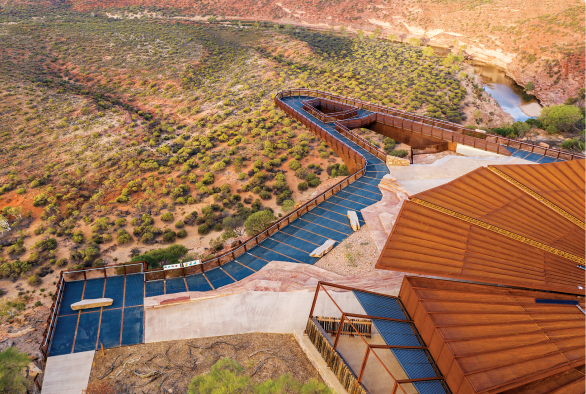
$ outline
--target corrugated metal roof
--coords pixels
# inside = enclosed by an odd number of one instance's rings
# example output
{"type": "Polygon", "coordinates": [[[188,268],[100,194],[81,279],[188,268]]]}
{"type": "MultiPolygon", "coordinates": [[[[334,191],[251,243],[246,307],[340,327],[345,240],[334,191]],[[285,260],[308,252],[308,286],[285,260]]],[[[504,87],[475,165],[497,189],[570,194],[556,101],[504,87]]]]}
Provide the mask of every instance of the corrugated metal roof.
{"type": "Polygon", "coordinates": [[[400,293],[402,301],[453,393],[538,393],[555,392],[563,393],[584,392],[584,314],[574,305],[537,304],[534,299],[543,298],[577,300],[584,307],[584,301],[582,297],[426,278],[405,277],[400,293]]]}
{"type": "Polygon", "coordinates": [[[585,213],[585,206],[584,202],[586,198],[585,189],[585,160],[574,160],[570,161],[535,165],[498,165],[494,167],[515,179],[519,181],[532,190],[546,198],[580,219],[584,221],[585,213]]]}
{"type": "Polygon", "coordinates": [[[480,168],[449,183],[412,196],[410,201],[405,202],[391,234],[375,268],[464,279],[573,293],[584,294],[584,270],[576,266],[584,263],[586,236],[583,228],[584,196],[584,160],[579,161],[536,165],[519,165],[497,166],[492,169],[480,168]],[[574,216],[580,213],[580,198],[582,216],[574,216]]]}

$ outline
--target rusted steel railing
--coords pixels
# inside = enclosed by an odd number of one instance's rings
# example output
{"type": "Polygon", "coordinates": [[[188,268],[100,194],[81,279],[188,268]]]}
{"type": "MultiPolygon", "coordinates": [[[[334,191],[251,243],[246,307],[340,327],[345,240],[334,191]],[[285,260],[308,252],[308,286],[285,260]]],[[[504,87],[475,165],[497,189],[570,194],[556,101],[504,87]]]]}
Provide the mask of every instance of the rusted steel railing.
{"type": "MultiPolygon", "coordinates": [[[[284,90],[278,93],[279,97],[304,96],[325,99],[357,107],[374,113],[375,120],[399,128],[424,135],[430,136],[492,152],[505,155],[511,155],[507,147],[557,159],[568,160],[576,160],[585,158],[584,154],[563,151],[552,148],[547,148],[534,144],[508,138],[493,134],[476,132],[454,123],[427,117],[412,113],[359,100],[314,89],[302,88],[284,90]]],[[[358,119],[351,119],[350,122],[358,119]]]]}
{"type": "Polygon", "coordinates": [[[400,393],[407,394],[402,385],[425,380],[436,380],[440,381],[446,392],[450,392],[444,377],[429,353],[428,347],[421,337],[413,321],[404,307],[400,298],[398,297],[331,283],[318,281],[305,332],[325,360],[327,365],[333,371],[349,393],[367,393],[368,391],[363,382],[365,370],[369,360],[380,365],[380,371],[384,370],[392,380],[393,386],[388,386],[388,393],[393,394],[400,393]],[[396,299],[406,318],[400,319],[354,313],[344,311],[334,299],[326,287],[346,291],[357,291],[396,299]],[[413,349],[424,350],[436,374],[436,377],[417,379],[397,379],[377,354],[375,349],[389,350],[394,348],[413,349]],[[373,319],[392,321],[397,321],[411,325],[414,333],[419,341],[419,346],[412,346],[373,344],[368,341],[364,337],[371,332],[357,326],[373,319]],[[360,338],[366,349],[359,373],[348,366],[337,348],[340,340],[340,336],[349,334],[360,338]],[[337,323],[337,331],[331,334],[336,336],[332,341],[327,330],[319,322],[325,318],[313,316],[320,291],[325,294],[341,315],[339,319],[335,319],[337,323]]]}
{"type": "Polygon", "coordinates": [[[335,124],[336,130],[341,134],[372,154],[384,162],[386,162],[386,153],[370,143],[370,142],[364,139],[353,132],[341,123],[338,120],[335,124]]]}
{"type": "Polygon", "coordinates": [[[113,276],[119,276],[145,272],[147,266],[146,262],[133,262],[135,263],[84,269],[73,269],[61,271],[55,294],[53,296],[53,301],[46,324],[45,330],[43,334],[43,339],[40,346],[40,350],[43,356],[42,364],[46,362],[57,321],[57,317],[62,303],[64,290],[66,282],[99,278],[105,278],[113,276]]]}
{"type": "Polygon", "coordinates": [[[340,120],[351,118],[358,116],[358,108],[356,107],[338,103],[337,102],[325,99],[315,98],[317,99],[312,99],[303,101],[302,104],[303,109],[314,116],[321,121],[325,123],[331,123],[340,120]],[[318,107],[322,107],[333,111],[326,114],[316,108],[318,107]]]}
{"type": "MultiPolygon", "coordinates": [[[[290,116],[299,121],[339,153],[343,155],[356,164],[357,169],[352,174],[280,219],[255,236],[249,238],[240,245],[216,257],[204,261],[200,264],[188,267],[166,270],[162,268],[150,269],[145,272],[145,281],[152,281],[163,280],[168,278],[186,276],[205,272],[218,267],[235,259],[254,247],[302,215],[306,213],[328,198],[353,182],[364,174],[367,161],[362,155],[298,111],[285,104],[281,100],[282,96],[280,91],[275,97],[275,102],[277,106],[290,116]]],[[[352,133],[347,131],[345,136],[353,136],[353,141],[370,152],[375,148],[352,133]]]]}

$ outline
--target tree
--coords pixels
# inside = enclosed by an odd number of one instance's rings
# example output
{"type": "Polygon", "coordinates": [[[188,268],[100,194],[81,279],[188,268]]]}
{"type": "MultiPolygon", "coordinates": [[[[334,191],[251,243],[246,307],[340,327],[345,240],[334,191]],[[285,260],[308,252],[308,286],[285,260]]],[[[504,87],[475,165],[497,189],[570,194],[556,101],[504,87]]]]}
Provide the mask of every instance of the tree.
{"type": "Polygon", "coordinates": [[[276,379],[270,379],[260,383],[255,383],[242,366],[237,361],[225,358],[217,362],[208,374],[196,376],[191,382],[188,389],[188,394],[240,393],[260,393],[283,394],[289,393],[312,394],[330,394],[331,390],[323,383],[319,383],[317,380],[313,379],[304,384],[294,378],[288,373],[276,379]]]}
{"type": "MultiPolygon", "coordinates": [[[[581,109],[575,106],[562,104],[560,105],[554,105],[543,109],[539,118],[539,119],[547,130],[548,126],[552,126],[557,130],[567,132],[576,127],[576,124],[584,119],[584,115],[581,109]]],[[[550,130],[554,130],[551,127],[550,130]]]]}
{"type": "Polygon", "coordinates": [[[224,228],[229,231],[233,231],[239,235],[239,236],[243,235],[244,229],[243,231],[244,217],[243,219],[240,215],[236,216],[228,217],[224,218],[222,223],[224,228]]]}
{"type": "Polygon", "coordinates": [[[272,212],[268,210],[261,210],[249,216],[245,223],[246,232],[249,236],[253,236],[257,234],[266,228],[269,224],[273,222],[276,218],[272,212]]]}
{"type": "Polygon", "coordinates": [[[15,347],[9,347],[0,353],[0,392],[7,393],[27,393],[26,380],[23,374],[23,369],[27,367],[30,362],[28,355],[25,353],[20,353],[15,347]]]}
{"type": "Polygon", "coordinates": [[[529,81],[525,86],[525,90],[527,91],[531,91],[535,89],[533,81],[529,81]]]}

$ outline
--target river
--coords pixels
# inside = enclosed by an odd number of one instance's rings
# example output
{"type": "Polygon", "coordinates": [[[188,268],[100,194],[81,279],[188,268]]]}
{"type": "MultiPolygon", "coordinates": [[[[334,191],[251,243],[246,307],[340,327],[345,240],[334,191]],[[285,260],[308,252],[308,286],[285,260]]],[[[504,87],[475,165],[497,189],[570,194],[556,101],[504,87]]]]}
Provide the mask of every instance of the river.
{"type": "Polygon", "coordinates": [[[499,104],[503,111],[511,115],[515,121],[524,121],[532,117],[525,114],[519,106],[534,103],[538,103],[534,96],[528,95],[524,92],[523,88],[516,84],[514,80],[506,76],[503,70],[491,65],[484,65],[472,64],[478,74],[482,77],[484,84],[484,90],[490,94],[499,104]]]}
{"type": "MultiPolygon", "coordinates": [[[[484,90],[490,94],[498,103],[503,110],[505,112],[512,116],[515,121],[524,121],[532,117],[524,113],[519,106],[534,103],[539,104],[535,97],[526,94],[523,88],[518,85],[512,78],[506,76],[504,71],[493,65],[479,64],[472,61],[466,61],[473,66],[477,74],[481,76],[484,84],[484,90]]],[[[434,46],[431,46],[437,56],[446,57],[452,49],[434,46]]]]}

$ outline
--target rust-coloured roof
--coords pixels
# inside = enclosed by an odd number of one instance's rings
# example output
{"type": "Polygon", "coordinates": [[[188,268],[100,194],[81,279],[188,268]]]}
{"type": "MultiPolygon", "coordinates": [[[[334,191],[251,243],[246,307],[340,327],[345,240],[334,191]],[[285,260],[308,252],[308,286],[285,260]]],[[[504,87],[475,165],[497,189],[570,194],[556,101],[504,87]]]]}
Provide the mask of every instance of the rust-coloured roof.
{"type": "Polygon", "coordinates": [[[534,299],[576,300],[584,307],[584,297],[460,282],[417,277],[405,277],[400,292],[400,297],[448,384],[454,394],[485,393],[537,394],[542,393],[584,393],[584,343],[584,314],[577,306],[536,303],[534,299]]]}
{"type": "Polygon", "coordinates": [[[555,163],[536,165],[498,165],[493,167],[516,179],[521,180],[524,185],[546,198],[580,219],[584,221],[585,213],[585,206],[584,202],[586,198],[585,189],[585,160],[574,160],[555,163]]]}
{"type": "Polygon", "coordinates": [[[584,160],[538,165],[508,165],[480,168],[444,185],[417,194],[404,204],[391,234],[375,268],[464,279],[579,294],[584,294],[584,270],[577,265],[584,265],[586,234],[584,230],[584,200],[584,160]]]}

